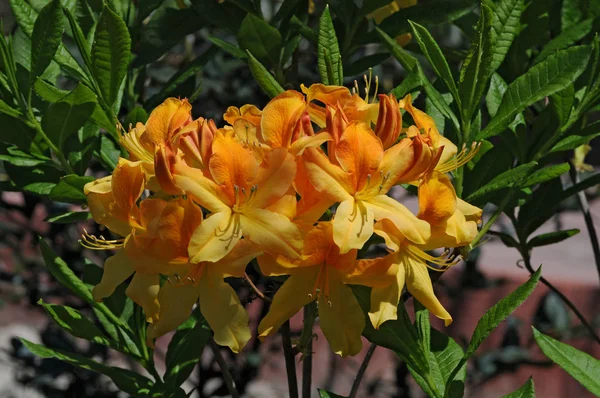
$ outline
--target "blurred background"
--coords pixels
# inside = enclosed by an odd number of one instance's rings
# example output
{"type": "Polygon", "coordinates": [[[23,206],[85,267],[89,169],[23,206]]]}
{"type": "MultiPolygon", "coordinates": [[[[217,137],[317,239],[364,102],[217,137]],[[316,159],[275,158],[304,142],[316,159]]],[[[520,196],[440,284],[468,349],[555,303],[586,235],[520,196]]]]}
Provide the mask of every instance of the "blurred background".
{"type": "MultiPolygon", "coordinates": [[[[127,359],[96,345],[75,339],[57,327],[36,303],[40,298],[49,303],[67,304],[84,312],[91,310],[56,282],[46,270],[38,248],[38,236],[47,239],[53,249],[81,276],[87,261],[103,264],[104,253],[85,251],[77,242],[84,228],[97,233],[92,220],[71,224],[47,221],[77,207],[48,201],[37,196],[15,192],[2,192],[0,196],[0,397],[123,397],[108,378],[52,359],[41,360],[23,348],[16,335],[49,346],[103,359],[108,364],[128,366],[127,359]]],[[[466,397],[498,397],[513,391],[533,375],[539,397],[586,397],[591,395],[573,379],[542,355],[533,341],[529,325],[600,358],[600,346],[591,340],[572,314],[558,297],[540,284],[533,296],[486,340],[472,360],[466,387],[466,397]]],[[[178,86],[170,95],[185,97],[195,95],[193,115],[213,118],[219,126],[227,106],[250,103],[263,107],[268,100],[255,83],[246,64],[223,51],[215,51],[207,35],[217,36],[223,40],[234,41],[235,37],[223,29],[197,29],[174,44],[172,50],[148,64],[141,92],[144,103],[152,102],[171,77],[203,53],[207,58],[200,71],[178,86]]],[[[478,320],[486,310],[528,278],[529,274],[520,264],[519,253],[491,237],[464,262],[450,269],[434,287],[455,321],[446,331],[460,344],[466,345],[478,320]]],[[[540,228],[544,232],[574,228],[582,232],[562,243],[535,249],[532,258],[534,265],[544,264],[544,276],[566,295],[598,330],[600,326],[600,285],[584,220],[573,197],[571,201],[565,201],[559,214],[540,228]]],[[[285,369],[279,337],[262,342],[253,340],[240,356],[228,355],[238,388],[248,397],[284,397],[287,393],[285,369]]],[[[422,393],[411,378],[405,365],[390,351],[378,347],[361,386],[360,397],[419,397],[422,393]]],[[[343,359],[331,353],[323,336],[314,342],[313,381],[314,386],[347,395],[365,352],[353,358],[343,359]]],[[[207,349],[199,366],[185,386],[191,397],[219,397],[228,395],[211,354],[207,349]]],[[[309,84],[319,81],[313,46],[302,40],[294,61],[297,66],[286,75],[287,88],[299,89],[300,83],[309,84]]],[[[393,58],[380,56],[373,68],[380,81],[379,92],[387,93],[402,81],[405,72],[393,58]]],[[[460,54],[468,48],[468,41],[456,25],[445,25],[431,30],[436,39],[450,53],[460,54]]],[[[266,309],[243,282],[235,281],[237,290],[250,311],[254,328],[266,309]]],[[[4,21],[4,32],[19,35],[7,0],[0,0],[0,16],[4,21]]],[[[596,187],[588,191],[593,219],[598,222],[600,210],[596,187]]],[[[157,342],[156,358],[159,368],[170,336],[165,336],[157,342]]],[[[263,11],[267,20],[280,6],[278,1],[263,1],[263,11]]],[[[594,170],[600,164],[600,152],[592,148],[587,160],[594,170]]],[[[292,319],[292,334],[299,336],[302,325],[301,314],[292,319]]],[[[364,67],[346,68],[346,74],[358,73],[355,78],[362,84],[364,67]]],[[[412,210],[416,208],[416,199],[405,193],[398,193],[412,210]]],[[[263,283],[255,271],[251,276],[267,294],[273,287],[263,283]]],[[[362,48],[361,57],[378,54],[378,46],[362,48]]],[[[100,176],[103,168],[91,163],[88,174],[100,176]]],[[[509,223],[501,219],[492,229],[505,232],[509,223]]],[[[0,181],[7,178],[0,161],[0,181]]],[[[160,29],[185,29],[171,24],[160,29]]],[[[148,45],[147,41],[134,43],[134,47],[148,45]]],[[[36,0],[32,4],[43,5],[46,1],[36,0]]],[[[434,326],[441,330],[442,324],[434,321],[434,326]]],[[[416,44],[408,42],[408,50],[416,44]]]]}

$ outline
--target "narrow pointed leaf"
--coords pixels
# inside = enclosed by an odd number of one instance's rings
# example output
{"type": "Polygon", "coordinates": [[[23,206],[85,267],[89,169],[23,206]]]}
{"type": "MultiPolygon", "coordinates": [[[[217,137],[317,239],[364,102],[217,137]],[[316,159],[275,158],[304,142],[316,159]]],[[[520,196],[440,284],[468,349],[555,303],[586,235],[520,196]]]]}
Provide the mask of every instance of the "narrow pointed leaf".
{"type": "Polygon", "coordinates": [[[526,245],[531,248],[536,247],[554,244],[560,242],[578,234],[581,231],[578,229],[568,229],[570,230],[559,231],[548,233],[542,234],[535,237],[530,240],[526,245]]]}
{"type": "Polygon", "coordinates": [[[415,40],[416,40],[423,53],[426,57],[436,73],[446,85],[456,100],[460,101],[456,84],[448,63],[441,49],[433,37],[425,27],[409,20],[411,25],[415,40]]]}
{"type": "Polygon", "coordinates": [[[492,49],[492,38],[491,27],[493,16],[491,9],[487,5],[482,5],[480,18],[477,27],[477,36],[470,49],[461,69],[458,91],[460,95],[462,106],[462,114],[464,119],[470,121],[482,98],[489,79],[491,75],[492,49]]]}
{"type": "Polygon", "coordinates": [[[64,25],[60,2],[59,0],[51,0],[40,12],[35,22],[31,38],[31,74],[32,78],[39,76],[44,72],[49,65],[62,41],[62,36],[64,29],[64,25]]]}
{"type": "Polygon", "coordinates": [[[503,131],[514,119],[516,115],[524,110],[529,106],[545,97],[563,89],[573,82],[585,69],[590,55],[590,48],[586,46],[577,46],[558,52],[529,70],[510,84],[503,98],[496,115],[476,139],[482,140],[496,135],[503,131]]]}
{"type": "Polygon", "coordinates": [[[518,34],[520,30],[520,19],[524,9],[524,0],[501,0],[497,5],[495,10],[494,19],[492,26],[492,38],[494,47],[491,66],[491,71],[496,71],[503,61],[511,46],[514,39],[518,34]]]}
{"type": "Polygon", "coordinates": [[[331,16],[328,5],[324,11],[320,19],[318,47],[318,67],[322,82],[327,85],[343,85],[343,72],[341,56],[337,37],[331,16]]]}
{"type": "Polygon", "coordinates": [[[562,368],[592,393],[597,396],[600,396],[600,378],[597,376],[600,375],[600,361],[585,353],[567,344],[561,342],[541,333],[537,329],[533,328],[534,338],[546,356],[562,368]]]}
{"type": "Polygon", "coordinates": [[[516,391],[510,394],[504,396],[501,398],[535,398],[535,394],[534,383],[532,378],[529,378],[526,383],[522,386],[516,391]]]}
{"type": "Polygon", "coordinates": [[[249,52],[247,52],[248,56],[248,63],[252,74],[257,83],[262,90],[267,95],[272,98],[276,96],[284,91],[282,87],[268,70],[249,52]]]}
{"type": "Polygon", "coordinates": [[[110,8],[105,7],[99,20],[97,25],[91,53],[93,68],[93,72],[100,89],[101,94],[104,100],[111,106],[115,104],[119,96],[119,92],[127,72],[130,57],[131,41],[127,27],[124,21],[114,12],[110,8]]]}

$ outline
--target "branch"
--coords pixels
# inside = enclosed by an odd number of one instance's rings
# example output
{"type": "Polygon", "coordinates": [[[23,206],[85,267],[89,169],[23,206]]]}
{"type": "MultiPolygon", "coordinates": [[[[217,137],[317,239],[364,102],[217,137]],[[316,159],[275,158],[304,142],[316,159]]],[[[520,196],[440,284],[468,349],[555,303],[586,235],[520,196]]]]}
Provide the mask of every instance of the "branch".
{"type": "Polygon", "coordinates": [[[298,398],[298,386],[296,374],[296,369],[295,364],[294,353],[291,342],[290,324],[288,319],[281,327],[282,341],[288,381],[288,385],[290,398],[298,398]]]}
{"type": "Polygon", "coordinates": [[[221,370],[222,376],[224,380],[228,390],[232,398],[241,398],[235,386],[234,380],[224,359],[222,355],[219,346],[215,342],[212,336],[209,340],[209,344],[213,352],[215,358],[221,370]]]}
{"type": "Polygon", "coordinates": [[[356,377],[354,381],[348,398],[355,398],[359,388],[362,379],[374,352],[377,347],[377,345],[372,342],[362,362],[356,377]]]}

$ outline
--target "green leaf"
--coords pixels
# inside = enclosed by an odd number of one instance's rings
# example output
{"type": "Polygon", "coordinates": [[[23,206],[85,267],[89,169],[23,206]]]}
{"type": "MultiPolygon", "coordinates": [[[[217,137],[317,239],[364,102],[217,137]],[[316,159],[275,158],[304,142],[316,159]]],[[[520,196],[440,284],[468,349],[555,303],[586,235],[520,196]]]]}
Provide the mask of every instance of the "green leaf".
{"type": "Polygon", "coordinates": [[[39,242],[44,260],[49,271],[58,281],[62,285],[68,288],[85,301],[89,303],[95,303],[95,302],[89,289],[85,285],[73,272],[61,258],[57,256],[44,240],[40,238],[39,242]]]}
{"type": "MultiPolygon", "coordinates": [[[[409,73],[407,77],[402,80],[402,83],[395,88],[389,93],[393,94],[397,98],[402,98],[408,94],[413,93],[418,89],[423,86],[420,72],[416,69],[409,73]]],[[[413,95],[413,99],[416,97],[413,95]]]]}
{"type": "Polygon", "coordinates": [[[172,385],[179,386],[185,382],[188,378],[195,366],[200,360],[203,349],[212,334],[210,328],[197,307],[188,320],[178,327],[168,347],[165,361],[166,369],[164,378],[166,383],[172,385]]]}
{"type": "Polygon", "coordinates": [[[60,202],[79,204],[85,204],[87,200],[83,190],[84,185],[94,180],[94,178],[90,176],[79,176],[74,174],[70,174],[61,178],[59,182],[51,191],[49,195],[51,199],[60,202]]]}
{"type": "Polygon", "coordinates": [[[441,49],[433,37],[425,27],[409,20],[411,25],[414,37],[422,51],[432,66],[435,72],[442,80],[446,85],[454,97],[455,100],[460,103],[460,99],[455,81],[447,61],[441,49]]]}
{"type": "Polygon", "coordinates": [[[500,174],[468,196],[467,202],[494,191],[520,184],[523,178],[529,174],[538,164],[535,162],[531,162],[516,167],[500,174]]]}
{"type": "Polygon", "coordinates": [[[554,244],[560,242],[578,234],[581,231],[578,229],[570,229],[568,230],[558,231],[539,235],[531,239],[527,244],[530,248],[548,245],[554,244]]]}
{"type": "Polygon", "coordinates": [[[534,64],[540,63],[559,50],[565,49],[573,45],[588,35],[592,30],[593,19],[588,19],[578,23],[572,27],[566,30],[563,30],[561,34],[554,38],[544,46],[542,50],[534,60],[534,64]]]}
{"type": "Polygon", "coordinates": [[[415,57],[410,54],[391,37],[386,33],[378,27],[376,27],[376,31],[379,35],[383,44],[388,48],[393,57],[397,59],[403,67],[409,71],[411,71],[418,65],[418,61],[415,57]]]}
{"type": "Polygon", "coordinates": [[[3,128],[0,134],[0,142],[3,142],[16,145],[24,151],[26,152],[30,152],[32,144],[36,135],[36,130],[21,120],[17,118],[8,115],[8,114],[4,112],[0,114],[0,124],[3,128]]]}
{"type": "Polygon", "coordinates": [[[257,83],[262,90],[267,95],[272,98],[285,91],[269,71],[249,52],[247,52],[248,56],[248,63],[252,74],[257,83]]]}
{"type": "Polygon", "coordinates": [[[560,164],[552,165],[536,171],[534,172],[525,179],[526,180],[518,185],[521,187],[527,187],[545,182],[559,177],[565,173],[569,171],[570,167],[568,163],[562,163],[560,164]]]}
{"type": "Polygon", "coordinates": [[[561,31],[564,32],[571,28],[578,23],[581,19],[583,14],[583,10],[581,8],[582,4],[581,0],[562,0],[561,19],[561,31]]]}
{"type": "Polygon", "coordinates": [[[274,27],[265,21],[252,14],[248,14],[241,23],[237,36],[237,40],[240,47],[244,50],[250,51],[256,58],[262,62],[268,60],[274,67],[279,65],[280,53],[281,52],[282,40],[280,32],[274,27]]]}
{"type": "Polygon", "coordinates": [[[111,341],[103,334],[101,330],[97,328],[95,324],[86,317],[79,311],[71,307],[45,303],[41,298],[37,303],[42,306],[47,313],[57,324],[71,335],[91,341],[95,343],[104,345],[111,346],[111,341]]]}
{"type": "MultiPolygon", "coordinates": [[[[431,336],[429,358],[429,363],[431,371],[431,377],[439,394],[445,390],[445,386],[449,384],[450,392],[447,398],[458,398],[463,396],[464,384],[466,377],[466,366],[463,366],[457,375],[450,383],[449,379],[453,370],[463,358],[464,353],[462,348],[450,337],[434,329],[430,330],[431,336]]],[[[409,366],[409,370],[421,388],[431,396],[435,396],[436,394],[422,377],[411,368],[409,366]]]]}
{"type": "Polygon", "coordinates": [[[496,6],[494,18],[492,25],[492,34],[493,50],[491,66],[491,71],[496,71],[504,60],[511,46],[514,39],[518,34],[520,30],[520,18],[525,8],[524,4],[524,0],[501,0],[496,6]]]}
{"type": "MultiPolygon", "coordinates": [[[[70,93],[64,90],[59,89],[51,85],[38,77],[34,84],[34,89],[38,96],[47,102],[52,103],[57,102],[70,93]]],[[[91,117],[92,121],[98,126],[110,132],[116,133],[115,125],[106,114],[99,104],[97,104],[91,117]]],[[[87,89],[85,96],[89,97],[90,101],[98,102],[95,94],[85,87],[81,89],[87,89]]]]}
{"type": "Polygon", "coordinates": [[[477,27],[477,38],[472,43],[468,54],[461,68],[458,91],[462,102],[461,110],[462,108],[463,121],[470,121],[482,98],[489,79],[491,75],[492,49],[492,39],[491,26],[493,17],[491,9],[486,5],[481,5],[481,15],[477,27]]]}
{"type": "Polygon", "coordinates": [[[418,335],[409,318],[403,303],[401,302],[398,307],[398,319],[388,321],[382,324],[378,330],[374,329],[367,315],[370,308],[370,296],[371,290],[362,286],[351,286],[354,294],[365,313],[366,325],[363,334],[369,341],[378,345],[392,350],[404,361],[418,373],[422,375],[428,373],[429,367],[428,361],[426,356],[419,341],[418,335]]]}
{"type": "Polygon", "coordinates": [[[191,0],[192,5],[197,12],[198,16],[203,17],[206,22],[214,26],[228,30],[230,33],[235,34],[237,33],[243,19],[248,13],[231,2],[224,2],[220,3],[213,0],[191,0]]]}
{"type": "MultiPolygon", "coordinates": [[[[534,290],[540,278],[542,267],[540,266],[536,272],[531,275],[530,279],[492,307],[485,313],[479,321],[472,336],[464,356],[455,367],[448,379],[452,380],[466,362],[493,330],[523,303],[531,294],[534,290]]],[[[451,389],[447,384],[446,393],[451,389]]]]}
{"type": "MultiPolygon", "coordinates": [[[[196,80],[197,76],[201,76],[201,72],[206,63],[211,60],[216,52],[216,49],[210,48],[199,56],[186,66],[181,68],[179,72],[172,76],[160,91],[155,95],[146,101],[145,105],[149,108],[154,108],[164,101],[167,97],[176,95],[180,96],[185,95],[182,91],[182,85],[190,79],[196,80]]],[[[190,94],[189,100],[192,101],[194,100],[191,95],[193,93],[188,93],[190,94]]],[[[196,86],[196,82],[194,80],[194,87],[196,86]]]]}
{"type": "Polygon", "coordinates": [[[136,105],[126,116],[124,125],[127,129],[129,125],[135,127],[138,122],[144,124],[145,124],[148,118],[148,114],[145,109],[138,105],[136,105]]]}
{"type": "Polygon", "coordinates": [[[73,36],[85,65],[87,69],[91,72],[93,68],[90,51],[90,45],[76,19],[70,11],[65,7],[64,11],[70,26],[73,36]]]}
{"type": "Polygon", "coordinates": [[[490,231],[492,230],[488,231],[488,234],[499,237],[505,246],[510,247],[519,248],[519,243],[511,236],[505,233],[500,232],[496,231],[490,231]]]}
{"type": "MultiPolygon", "coordinates": [[[[35,23],[38,14],[35,9],[24,0],[10,0],[11,11],[13,12],[19,26],[28,37],[32,36],[35,23]]],[[[61,44],[56,52],[54,59],[64,70],[72,76],[81,79],[85,79],[85,74],[75,59],[62,44],[61,44]]]]}
{"type": "Polygon", "coordinates": [[[338,41],[329,9],[327,5],[320,18],[319,31],[319,37],[317,49],[318,53],[318,67],[322,82],[327,85],[343,85],[343,72],[342,61],[338,41]]]}
{"type": "MultiPolygon", "coordinates": [[[[0,160],[4,162],[9,163],[16,166],[23,167],[29,167],[43,165],[48,165],[46,166],[54,165],[50,158],[42,157],[38,157],[32,156],[25,152],[20,151],[20,154],[0,154],[0,160]]],[[[13,148],[13,147],[8,150],[13,148]]]]}
{"type": "Polygon", "coordinates": [[[40,12],[35,22],[31,38],[31,75],[32,79],[42,74],[49,65],[62,41],[62,36],[64,29],[63,17],[59,0],[51,0],[40,12]]]}
{"type": "Polygon", "coordinates": [[[73,211],[54,216],[48,217],[44,220],[47,222],[59,224],[64,224],[80,222],[86,220],[91,219],[91,213],[84,211],[73,211]]]}
{"type": "Polygon", "coordinates": [[[194,9],[180,9],[174,8],[166,4],[153,13],[150,21],[141,27],[141,40],[138,51],[136,49],[136,57],[132,64],[133,67],[140,67],[155,61],[179,43],[183,41],[186,36],[195,32],[203,26],[202,20],[194,9]],[[165,30],[165,26],[170,27],[165,30]]]}
{"type": "Polygon", "coordinates": [[[532,104],[554,93],[563,89],[573,82],[584,70],[588,62],[590,50],[589,46],[577,46],[558,52],[529,70],[510,84],[503,98],[497,114],[479,135],[478,140],[485,139],[496,135],[505,129],[512,121],[516,115],[532,104]]]}
{"type": "Polygon", "coordinates": [[[123,20],[114,12],[109,7],[105,7],[98,22],[92,47],[91,54],[94,75],[98,84],[102,97],[111,107],[117,102],[122,84],[127,72],[130,57],[131,41],[127,27],[123,20]]]}
{"type": "Polygon", "coordinates": [[[588,144],[593,139],[600,136],[600,130],[599,132],[589,135],[570,135],[565,138],[561,140],[551,149],[549,153],[559,152],[573,150],[582,145],[588,144]]]}
{"type": "Polygon", "coordinates": [[[303,22],[295,15],[290,19],[290,25],[295,31],[299,33],[311,43],[314,45],[318,45],[319,36],[317,32],[316,32],[303,22]]]}
{"type": "Polygon", "coordinates": [[[600,373],[600,361],[585,353],[571,346],[561,342],[541,333],[537,329],[533,328],[533,332],[535,340],[542,350],[545,355],[562,368],[592,393],[597,396],[600,396],[600,380],[598,376],[600,373]]]}
{"type": "Polygon", "coordinates": [[[247,54],[236,45],[225,41],[219,38],[210,36],[207,39],[213,43],[216,46],[228,53],[239,59],[243,59],[243,60],[247,59],[247,54]]]}
{"type": "Polygon", "coordinates": [[[575,90],[573,84],[570,84],[562,90],[554,94],[550,98],[550,103],[555,112],[557,116],[561,126],[566,125],[569,120],[574,103],[575,99],[575,90]]]}
{"type": "Polygon", "coordinates": [[[347,398],[345,397],[322,389],[318,389],[319,395],[320,398],[347,398]]]}
{"type": "Polygon", "coordinates": [[[557,178],[542,184],[535,190],[525,204],[522,205],[519,211],[518,222],[518,228],[524,236],[528,236],[556,213],[560,207],[560,203],[564,200],[564,193],[562,189],[562,182],[557,178]]]}
{"type": "Polygon", "coordinates": [[[78,367],[106,375],[113,381],[120,390],[133,396],[145,395],[153,385],[152,381],[144,377],[137,373],[127,369],[107,366],[91,360],[83,356],[74,353],[70,353],[59,350],[54,350],[39,344],[33,343],[25,339],[20,338],[24,345],[28,349],[34,354],[42,358],[55,358],[78,367]]]}
{"type": "Polygon", "coordinates": [[[501,398],[535,398],[535,394],[534,385],[533,379],[530,377],[525,384],[519,388],[519,389],[512,393],[504,396],[501,398]]]}
{"type": "Polygon", "coordinates": [[[63,148],[65,141],[77,132],[90,118],[96,106],[95,98],[89,89],[81,84],[70,93],[59,101],[50,105],[44,115],[41,122],[43,130],[53,143],[59,148],[63,148]]]}

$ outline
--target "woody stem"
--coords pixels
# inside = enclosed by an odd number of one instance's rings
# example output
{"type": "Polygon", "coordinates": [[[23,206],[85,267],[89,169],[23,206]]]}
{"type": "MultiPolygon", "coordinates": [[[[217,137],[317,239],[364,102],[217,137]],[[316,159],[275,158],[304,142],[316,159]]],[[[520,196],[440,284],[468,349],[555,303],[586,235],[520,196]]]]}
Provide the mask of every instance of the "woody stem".
{"type": "Polygon", "coordinates": [[[241,398],[235,386],[234,380],[224,359],[221,353],[219,346],[215,342],[213,338],[209,338],[209,344],[214,355],[215,359],[219,365],[223,378],[229,392],[233,398],[241,398]]]}
{"type": "Polygon", "coordinates": [[[281,327],[282,341],[285,361],[288,381],[288,386],[290,398],[298,398],[298,386],[297,382],[295,362],[294,357],[294,352],[292,348],[291,339],[290,324],[288,319],[281,327]]]}
{"type": "Polygon", "coordinates": [[[311,398],[312,370],[312,351],[313,329],[314,322],[317,314],[317,310],[315,302],[312,302],[304,307],[304,326],[300,340],[299,349],[303,357],[303,364],[302,371],[303,369],[302,388],[302,398],[311,398]]]}

